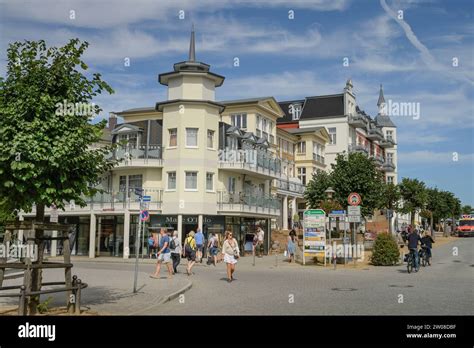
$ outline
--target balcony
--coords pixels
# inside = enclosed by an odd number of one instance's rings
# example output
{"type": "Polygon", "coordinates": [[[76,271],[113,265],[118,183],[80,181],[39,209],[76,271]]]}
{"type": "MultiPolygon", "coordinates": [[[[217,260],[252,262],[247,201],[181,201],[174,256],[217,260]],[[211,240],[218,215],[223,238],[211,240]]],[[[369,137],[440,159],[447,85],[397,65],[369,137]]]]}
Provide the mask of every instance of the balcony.
{"type": "Polygon", "coordinates": [[[358,152],[361,153],[369,154],[370,151],[368,147],[361,144],[350,144],[349,147],[349,152],[352,153],[358,152]]]}
{"type": "Polygon", "coordinates": [[[159,167],[163,167],[162,156],[162,145],[141,145],[135,146],[128,145],[125,147],[120,147],[114,150],[110,155],[110,157],[121,161],[113,169],[121,169],[133,167],[134,168],[159,167]]]}
{"type": "Polygon", "coordinates": [[[384,139],[384,137],[383,133],[380,129],[376,127],[371,127],[373,128],[369,128],[367,134],[367,138],[371,140],[376,140],[380,141],[384,139]]]}
{"type": "Polygon", "coordinates": [[[260,216],[273,216],[275,217],[280,216],[280,209],[281,201],[276,196],[264,195],[256,193],[241,193],[243,192],[234,193],[223,191],[218,191],[217,206],[217,211],[222,214],[243,213],[260,216]]]}
{"type": "Polygon", "coordinates": [[[237,150],[229,149],[219,151],[219,160],[218,165],[219,169],[226,169],[245,174],[249,174],[266,179],[271,178],[279,178],[282,176],[281,169],[281,160],[274,157],[271,153],[264,151],[253,149],[241,149],[237,150]]]}
{"type": "Polygon", "coordinates": [[[366,116],[359,114],[355,115],[349,115],[348,117],[348,121],[349,125],[360,128],[362,128],[366,129],[368,124],[368,120],[366,116]]]}
{"type": "Polygon", "coordinates": [[[395,166],[391,160],[386,160],[382,165],[382,170],[386,172],[393,172],[395,170],[395,166]]]}
{"type": "Polygon", "coordinates": [[[318,162],[323,165],[325,164],[324,161],[324,156],[322,156],[318,154],[313,153],[313,160],[317,162],[318,162]]]}
{"type": "Polygon", "coordinates": [[[299,182],[295,182],[288,180],[282,180],[278,179],[273,181],[274,185],[277,189],[278,193],[286,195],[289,195],[299,197],[303,197],[303,195],[305,191],[305,186],[299,182]]]}
{"type": "Polygon", "coordinates": [[[376,164],[380,166],[384,164],[385,162],[385,158],[383,156],[379,155],[372,155],[371,158],[373,158],[375,160],[376,164]]]}
{"type": "Polygon", "coordinates": [[[392,148],[396,144],[394,140],[391,138],[385,138],[379,141],[379,145],[384,148],[392,148]]]}
{"type": "MultiPolygon", "coordinates": [[[[73,202],[65,202],[65,208],[64,212],[60,211],[60,214],[73,215],[83,213],[94,213],[111,211],[122,212],[126,209],[131,210],[140,210],[139,196],[134,191],[134,189],[130,189],[128,193],[123,191],[98,193],[92,197],[84,197],[87,205],[83,207],[81,207],[73,202]]],[[[150,202],[146,202],[149,210],[161,210],[162,203],[163,191],[161,188],[143,188],[143,195],[151,198],[150,202]]],[[[46,207],[45,211],[47,215],[52,210],[46,207]]],[[[32,213],[36,213],[34,208],[32,213]]]]}

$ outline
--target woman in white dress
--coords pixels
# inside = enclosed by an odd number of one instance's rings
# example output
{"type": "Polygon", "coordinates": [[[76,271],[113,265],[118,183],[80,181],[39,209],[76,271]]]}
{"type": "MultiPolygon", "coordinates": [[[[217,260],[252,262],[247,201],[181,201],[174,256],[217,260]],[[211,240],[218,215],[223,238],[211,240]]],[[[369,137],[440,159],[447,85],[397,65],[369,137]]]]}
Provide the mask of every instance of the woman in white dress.
{"type": "Polygon", "coordinates": [[[235,265],[239,257],[240,251],[238,247],[238,244],[236,240],[233,236],[232,232],[226,230],[225,236],[225,240],[223,244],[222,251],[223,256],[224,254],[224,261],[227,266],[227,281],[230,283],[233,279],[234,281],[233,274],[235,270],[235,265]]]}

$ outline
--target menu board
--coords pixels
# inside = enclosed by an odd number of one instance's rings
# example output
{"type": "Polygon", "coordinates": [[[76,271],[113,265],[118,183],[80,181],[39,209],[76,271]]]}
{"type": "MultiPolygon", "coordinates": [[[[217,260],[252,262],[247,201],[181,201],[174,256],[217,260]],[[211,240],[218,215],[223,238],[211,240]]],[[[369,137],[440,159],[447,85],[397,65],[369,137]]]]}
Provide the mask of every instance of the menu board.
{"type": "Polygon", "coordinates": [[[326,232],[325,227],[326,219],[326,215],[324,211],[320,209],[314,209],[310,210],[305,210],[303,214],[303,230],[304,234],[303,243],[304,254],[303,261],[304,263],[304,257],[308,256],[313,257],[318,256],[322,256],[325,261],[326,243],[326,232]]]}

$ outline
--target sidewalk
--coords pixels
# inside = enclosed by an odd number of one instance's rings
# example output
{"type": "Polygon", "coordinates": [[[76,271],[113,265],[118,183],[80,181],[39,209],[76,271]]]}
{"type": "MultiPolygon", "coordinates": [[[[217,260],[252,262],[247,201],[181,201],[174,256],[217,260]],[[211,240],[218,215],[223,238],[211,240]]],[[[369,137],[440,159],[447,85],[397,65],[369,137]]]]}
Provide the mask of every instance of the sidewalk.
{"type": "MultiPolygon", "coordinates": [[[[139,268],[137,286],[137,293],[133,293],[134,265],[128,263],[125,268],[117,264],[107,264],[103,262],[81,262],[76,259],[72,270],[73,275],[77,275],[79,279],[88,284],[87,288],[82,291],[81,309],[87,309],[100,315],[143,315],[150,313],[150,309],[155,308],[155,314],[158,310],[154,307],[173,299],[184,293],[192,287],[192,281],[187,275],[177,274],[171,279],[167,279],[166,267],[162,267],[161,279],[153,279],[148,276],[155,268],[151,265],[144,265],[139,268]]],[[[49,297],[53,298],[48,308],[66,306],[66,293],[42,295],[41,302],[45,301],[49,297]]],[[[56,270],[45,270],[43,274],[43,282],[64,281],[63,272],[56,270]]],[[[0,298],[0,308],[4,308],[18,305],[18,298],[0,298]]],[[[9,281],[6,285],[22,284],[23,278],[9,281]]]]}

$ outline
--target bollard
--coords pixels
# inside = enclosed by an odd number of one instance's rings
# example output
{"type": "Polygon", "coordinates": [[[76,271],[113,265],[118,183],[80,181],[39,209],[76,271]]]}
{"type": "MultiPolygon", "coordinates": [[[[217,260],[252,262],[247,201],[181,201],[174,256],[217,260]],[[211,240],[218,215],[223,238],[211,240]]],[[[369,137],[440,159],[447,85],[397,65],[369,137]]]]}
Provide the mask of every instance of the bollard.
{"type": "Polygon", "coordinates": [[[253,251],[253,266],[255,266],[255,253],[256,251],[254,246],[253,251]]]}
{"type": "Polygon", "coordinates": [[[333,258],[334,270],[336,270],[337,255],[336,254],[336,242],[333,242],[333,246],[332,250],[333,258]]]}
{"type": "MultiPolygon", "coordinates": [[[[73,307],[74,312],[76,307],[77,289],[77,275],[74,275],[72,278],[72,294],[73,296],[71,300],[71,297],[69,295],[69,298],[67,300],[67,306],[70,307],[71,303],[72,300],[74,301],[73,303],[74,309],[73,307]]],[[[67,296],[67,293],[66,294],[67,296]]]]}
{"type": "Polygon", "coordinates": [[[275,255],[275,267],[278,267],[278,251],[275,255]]]}
{"type": "Polygon", "coordinates": [[[20,298],[19,303],[18,314],[19,316],[23,316],[27,313],[25,313],[26,299],[26,289],[24,285],[22,285],[20,289],[20,298]]]}
{"type": "Polygon", "coordinates": [[[80,313],[81,297],[82,283],[80,279],[78,279],[77,282],[76,298],[75,309],[75,314],[80,315],[81,311],[80,313]]]}

